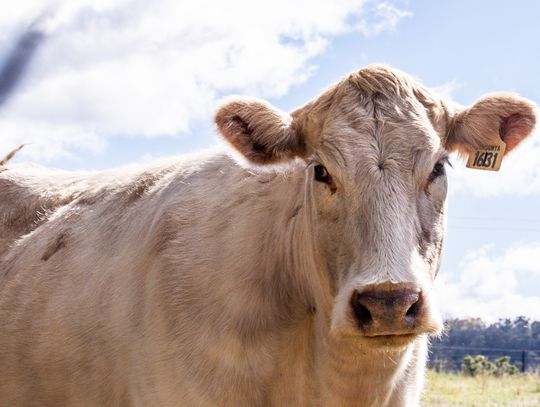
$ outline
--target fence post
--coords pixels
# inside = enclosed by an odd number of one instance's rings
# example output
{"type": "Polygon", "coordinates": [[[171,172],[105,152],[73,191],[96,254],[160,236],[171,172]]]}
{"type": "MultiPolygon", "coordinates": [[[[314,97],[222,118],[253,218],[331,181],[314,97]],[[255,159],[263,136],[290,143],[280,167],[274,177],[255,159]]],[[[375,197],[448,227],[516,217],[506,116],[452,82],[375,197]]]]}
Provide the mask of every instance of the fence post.
{"type": "Polygon", "coordinates": [[[526,370],[526,351],[524,350],[522,350],[521,355],[522,368],[521,370],[523,374],[526,370]]]}

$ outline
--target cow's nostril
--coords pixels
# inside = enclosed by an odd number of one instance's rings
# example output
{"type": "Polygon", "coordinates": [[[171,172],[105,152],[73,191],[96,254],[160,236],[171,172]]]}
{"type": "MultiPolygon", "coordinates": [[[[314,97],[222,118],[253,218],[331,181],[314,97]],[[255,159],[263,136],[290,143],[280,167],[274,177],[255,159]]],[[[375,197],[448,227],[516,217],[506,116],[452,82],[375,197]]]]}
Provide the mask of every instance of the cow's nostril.
{"type": "Polygon", "coordinates": [[[360,326],[364,326],[367,325],[372,322],[373,318],[371,313],[366,306],[358,302],[354,302],[353,305],[353,309],[355,316],[356,319],[360,326]]]}
{"type": "Polygon", "coordinates": [[[410,306],[411,307],[407,310],[406,315],[408,317],[414,317],[418,314],[419,308],[419,301],[416,302],[410,306]]]}
{"type": "Polygon", "coordinates": [[[405,315],[405,321],[410,325],[414,325],[415,322],[419,316],[419,315],[421,311],[422,303],[422,299],[420,298],[410,306],[405,315]]]}

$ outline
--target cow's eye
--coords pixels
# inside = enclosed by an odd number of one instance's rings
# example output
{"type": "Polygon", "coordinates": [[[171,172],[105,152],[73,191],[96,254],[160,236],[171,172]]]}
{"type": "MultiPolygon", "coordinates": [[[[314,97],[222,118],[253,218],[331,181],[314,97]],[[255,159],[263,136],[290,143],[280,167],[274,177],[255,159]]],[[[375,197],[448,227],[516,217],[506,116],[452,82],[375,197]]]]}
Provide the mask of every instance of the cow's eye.
{"type": "Polygon", "coordinates": [[[434,167],[430,175],[429,180],[430,183],[434,181],[437,178],[442,176],[446,174],[445,166],[443,161],[439,161],[434,167]]]}
{"type": "Polygon", "coordinates": [[[315,180],[321,182],[325,183],[330,184],[332,183],[332,179],[326,168],[322,165],[321,164],[317,164],[314,168],[314,176],[315,180]]]}

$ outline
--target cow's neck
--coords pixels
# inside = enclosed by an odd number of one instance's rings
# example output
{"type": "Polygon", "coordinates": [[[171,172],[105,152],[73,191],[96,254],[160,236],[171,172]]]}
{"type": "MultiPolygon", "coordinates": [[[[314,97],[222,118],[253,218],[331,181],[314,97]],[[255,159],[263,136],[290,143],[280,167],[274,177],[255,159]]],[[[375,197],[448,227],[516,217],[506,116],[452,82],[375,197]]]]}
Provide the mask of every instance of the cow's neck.
{"type": "Polygon", "coordinates": [[[260,223],[270,225],[262,234],[263,260],[263,272],[261,278],[270,281],[275,289],[269,292],[280,311],[286,313],[286,319],[299,321],[314,310],[314,288],[320,284],[317,273],[320,268],[314,249],[311,216],[311,204],[306,196],[304,175],[302,169],[298,169],[283,180],[278,177],[272,184],[264,187],[276,189],[272,191],[279,199],[270,203],[273,207],[268,209],[267,213],[273,218],[260,223]]]}

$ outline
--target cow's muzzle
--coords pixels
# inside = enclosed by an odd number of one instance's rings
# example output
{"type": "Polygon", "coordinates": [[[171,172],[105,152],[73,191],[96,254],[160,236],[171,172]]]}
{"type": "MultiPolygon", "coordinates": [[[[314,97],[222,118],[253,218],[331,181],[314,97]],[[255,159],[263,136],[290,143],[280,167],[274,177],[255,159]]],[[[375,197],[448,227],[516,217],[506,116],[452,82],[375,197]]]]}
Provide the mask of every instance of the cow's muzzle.
{"type": "Polygon", "coordinates": [[[350,300],[351,311],[358,328],[363,335],[369,337],[420,334],[430,330],[427,325],[429,321],[426,301],[422,291],[417,285],[406,283],[387,283],[378,285],[374,285],[354,290],[350,300]]]}

